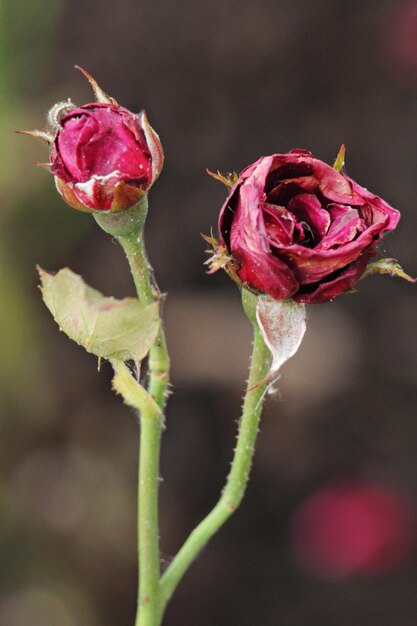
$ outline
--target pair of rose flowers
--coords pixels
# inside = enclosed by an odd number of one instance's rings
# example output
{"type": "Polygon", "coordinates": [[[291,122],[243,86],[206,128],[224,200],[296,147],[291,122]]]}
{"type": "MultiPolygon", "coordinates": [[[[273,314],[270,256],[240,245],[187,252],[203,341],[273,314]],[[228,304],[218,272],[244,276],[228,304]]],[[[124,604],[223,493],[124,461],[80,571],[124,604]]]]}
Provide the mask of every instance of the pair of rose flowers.
{"type": "MultiPolygon", "coordinates": [[[[263,157],[247,167],[239,175],[217,176],[230,187],[230,192],[221,209],[218,223],[219,241],[208,237],[214,248],[210,271],[223,267],[235,281],[252,291],[267,294],[278,300],[289,298],[301,303],[320,303],[330,300],[353,287],[364,273],[383,235],[396,227],[401,214],[386,202],[355,182],[344,173],[342,151],[333,167],[316,158],[306,150],[295,149],[287,153],[263,157]]],[[[71,207],[88,212],[122,212],[139,202],[159,176],[164,158],[159,137],[151,127],[144,112],[137,115],[122,107],[102,91],[91,76],[82,70],[90,81],[97,101],[78,107],[69,102],[57,104],[49,115],[50,130],[31,132],[51,144],[49,168],[55,178],[58,191],[71,207]]]]}

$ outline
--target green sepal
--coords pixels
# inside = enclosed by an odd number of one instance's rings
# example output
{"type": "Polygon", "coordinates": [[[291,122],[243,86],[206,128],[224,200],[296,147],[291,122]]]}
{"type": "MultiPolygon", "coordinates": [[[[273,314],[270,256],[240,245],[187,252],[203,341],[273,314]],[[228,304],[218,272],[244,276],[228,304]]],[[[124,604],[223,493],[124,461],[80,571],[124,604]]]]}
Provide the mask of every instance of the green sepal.
{"type": "Polygon", "coordinates": [[[146,193],[139,202],[126,210],[118,212],[104,211],[94,211],[93,215],[98,225],[108,234],[115,237],[119,237],[140,236],[143,230],[147,215],[148,209],[148,199],[146,193]]]}
{"type": "Polygon", "coordinates": [[[375,274],[387,274],[393,277],[398,277],[407,280],[408,282],[415,283],[416,279],[413,278],[406,273],[402,268],[396,259],[390,258],[385,258],[368,264],[367,268],[361,277],[362,279],[375,274]]]}
{"type": "Polygon", "coordinates": [[[252,291],[247,289],[242,285],[241,292],[241,296],[243,309],[246,315],[249,320],[253,325],[257,325],[257,321],[256,312],[258,300],[258,295],[252,291]]]}
{"type": "Polygon", "coordinates": [[[62,331],[71,339],[99,358],[114,359],[122,361],[132,360],[139,361],[145,357],[155,339],[159,329],[159,312],[157,303],[143,305],[137,298],[127,298],[120,300],[110,297],[105,297],[98,291],[88,286],[81,277],[65,267],[53,276],[38,267],[41,283],[41,289],[44,302],[62,331]]]}
{"type": "Polygon", "coordinates": [[[230,172],[223,174],[218,171],[216,173],[206,169],[207,174],[216,180],[220,182],[226,186],[230,190],[237,182],[240,176],[235,172],[230,172]]]}
{"type": "Polygon", "coordinates": [[[340,148],[334,163],[333,165],[333,169],[334,169],[338,172],[339,172],[344,168],[345,162],[345,146],[343,143],[340,148]]]}

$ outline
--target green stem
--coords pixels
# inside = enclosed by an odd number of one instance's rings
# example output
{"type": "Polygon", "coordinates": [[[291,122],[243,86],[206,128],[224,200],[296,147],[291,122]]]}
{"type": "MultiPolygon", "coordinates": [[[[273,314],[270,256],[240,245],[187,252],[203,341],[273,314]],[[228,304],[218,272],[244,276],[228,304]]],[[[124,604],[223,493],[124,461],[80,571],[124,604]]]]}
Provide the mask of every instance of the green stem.
{"type": "MultiPolygon", "coordinates": [[[[152,271],[147,258],[143,237],[142,229],[138,235],[137,233],[127,236],[119,236],[118,240],[124,251],[128,260],[139,299],[145,304],[149,304],[161,298],[160,292],[152,280],[152,271]]],[[[149,381],[148,390],[162,410],[165,406],[166,394],[169,381],[169,372],[170,362],[164,332],[161,320],[161,327],[149,354],[148,366],[149,370],[149,381]]]]}
{"type": "MultiPolygon", "coordinates": [[[[161,295],[153,279],[153,272],[146,255],[143,233],[148,209],[148,200],[146,194],[140,202],[129,209],[120,213],[110,214],[96,212],[94,216],[100,227],[111,236],[116,237],[126,254],[130,267],[139,300],[145,304],[161,300],[161,295]]],[[[149,391],[161,409],[165,406],[166,394],[169,381],[169,370],[170,364],[162,322],[160,331],[150,351],[148,364],[149,372],[149,391]]]]}
{"type": "Polygon", "coordinates": [[[121,361],[111,361],[116,375],[113,380],[113,388],[124,397],[125,402],[139,411],[141,429],[138,480],[139,485],[138,500],[138,529],[139,569],[138,612],[136,620],[136,626],[157,626],[160,622],[160,596],[158,587],[160,574],[159,563],[158,508],[158,482],[160,439],[163,416],[160,408],[151,396],[132,375],[126,365],[121,361]]]}
{"type": "MultiPolygon", "coordinates": [[[[139,563],[138,606],[135,626],[159,626],[162,614],[159,589],[160,569],[158,507],[159,465],[161,432],[163,427],[163,415],[169,378],[170,362],[161,319],[160,330],[149,353],[148,364],[148,379],[147,392],[134,380],[126,366],[118,367],[116,388],[122,393],[126,401],[133,398],[140,413],[140,440],[138,482],[138,541],[139,563]]],[[[117,238],[125,253],[129,263],[139,300],[146,305],[161,300],[161,295],[153,279],[153,273],[147,258],[143,236],[143,231],[147,210],[147,200],[146,195],[141,202],[124,213],[110,216],[96,216],[99,225],[107,232],[117,238]]]]}
{"type": "MultiPolygon", "coordinates": [[[[160,622],[160,597],[158,588],[160,571],[158,505],[160,441],[163,421],[150,418],[141,410],[141,428],[138,482],[138,536],[139,570],[138,611],[135,626],[157,626],[160,622]]],[[[142,229],[140,233],[117,238],[126,254],[139,298],[144,304],[149,304],[161,298],[159,292],[152,283],[152,270],[147,259],[143,237],[142,229]]],[[[148,392],[162,412],[165,404],[170,362],[161,320],[161,327],[149,354],[148,364],[149,372],[148,392]]]]}
{"type": "Polygon", "coordinates": [[[138,534],[139,568],[138,611],[136,621],[136,626],[158,626],[160,619],[160,596],[158,587],[160,575],[159,535],[158,512],[159,459],[161,428],[162,420],[154,415],[141,411],[141,418],[140,455],[139,459],[138,480],[139,485],[138,494],[138,534]]]}
{"type": "Polygon", "coordinates": [[[270,358],[270,353],[264,342],[260,330],[254,321],[254,340],[250,371],[239,428],[236,448],[230,472],[223,492],[217,504],[201,523],[193,530],[162,577],[160,583],[160,588],[162,608],[166,606],[181,579],[193,561],[211,538],[235,511],[239,505],[244,495],[249,477],[262,407],[266,384],[260,382],[266,379],[270,358]]]}

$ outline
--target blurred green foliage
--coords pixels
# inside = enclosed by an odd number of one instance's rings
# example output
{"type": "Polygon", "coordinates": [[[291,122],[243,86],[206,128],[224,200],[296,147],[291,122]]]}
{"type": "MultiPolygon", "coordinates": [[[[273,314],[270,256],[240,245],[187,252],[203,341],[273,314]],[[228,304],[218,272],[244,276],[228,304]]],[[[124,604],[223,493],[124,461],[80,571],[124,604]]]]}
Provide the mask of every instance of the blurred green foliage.
{"type": "Polygon", "coordinates": [[[71,219],[70,213],[59,209],[59,202],[48,174],[43,175],[32,163],[36,160],[47,160],[47,152],[44,147],[13,134],[14,129],[41,125],[46,113],[39,110],[40,106],[48,107],[40,91],[53,56],[55,42],[59,29],[64,3],[60,1],[16,2],[0,0],[0,139],[2,148],[0,152],[0,291],[2,295],[0,314],[0,341],[2,352],[0,363],[0,383],[3,409],[0,414],[0,423],[12,416],[21,415],[23,420],[28,419],[28,412],[35,413],[48,405],[48,392],[43,373],[42,345],[39,340],[37,306],[33,288],[36,283],[35,265],[47,251],[51,263],[67,251],[82,234],[87,221],[71,219]],[[21,393],[22,379],[28,388],[37,388],[37,394],[21,393]]]}

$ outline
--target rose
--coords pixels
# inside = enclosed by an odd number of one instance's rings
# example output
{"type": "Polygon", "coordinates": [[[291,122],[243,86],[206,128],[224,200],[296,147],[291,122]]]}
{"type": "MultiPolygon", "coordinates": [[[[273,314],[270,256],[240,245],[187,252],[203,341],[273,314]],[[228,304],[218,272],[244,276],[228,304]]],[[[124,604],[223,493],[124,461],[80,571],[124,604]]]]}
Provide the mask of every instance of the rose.
{"type": "Polygon", "coordinates": [[[388,572],[400,566],[409,556],[415,543],[414,520],[415,503],[405,495],[384,485],[351,478],[336,480],[322,486],[299,504],[291,518],[291,547],[297,561],[312,574],[322,578],[341,579],[360,574],[380,574],[388,572]]]}
{"type": "Polygon", "coordinates": [[[136,115],[116,104],[97,102],[73,109],[60,119],[58,129],[53,140],[50,162],[58,190],[68,204],[74,208],[86,211],[121,211],[137,203],[149,189],[159,174],[163,164],[163,152],[158,137],[149,124],[144,112],[136,115]]]}
{"type": "Polygon", "coordinates": [[[242,284],[255,291],[266,293],[276,299],[292,298],[299,302],[319,303],[330,300],[353,287],[365,270],[370,258],[376,254],[377,245],[383,235],[396,227],[400,216],[399,212],[342,173],[314,157],[309,151],[293,150],[286,154],[277,154],[261,158],[241,172],[221,210],[218,224],[221,247],[226,250],[226,269],[242,284]]]}
{"type": "Polygon", "coordinates": [[[85,76],[91,84],[96,101],[77,108],[71,101],[56,103],[48,113],[49,128],[45,131],[17,131],[40,139],[52,145],[49,164],[39,164],[45,166],[54,174],[58,191],[71,207],[88,212],[120,212],[138,203],[158,177],[162,168],[164,158],[162,146],[158,136],[150,125],[144,111],[137,115],[122,107],[102,90],[92,76],[83,68],[76,66],[85,76]]]}

